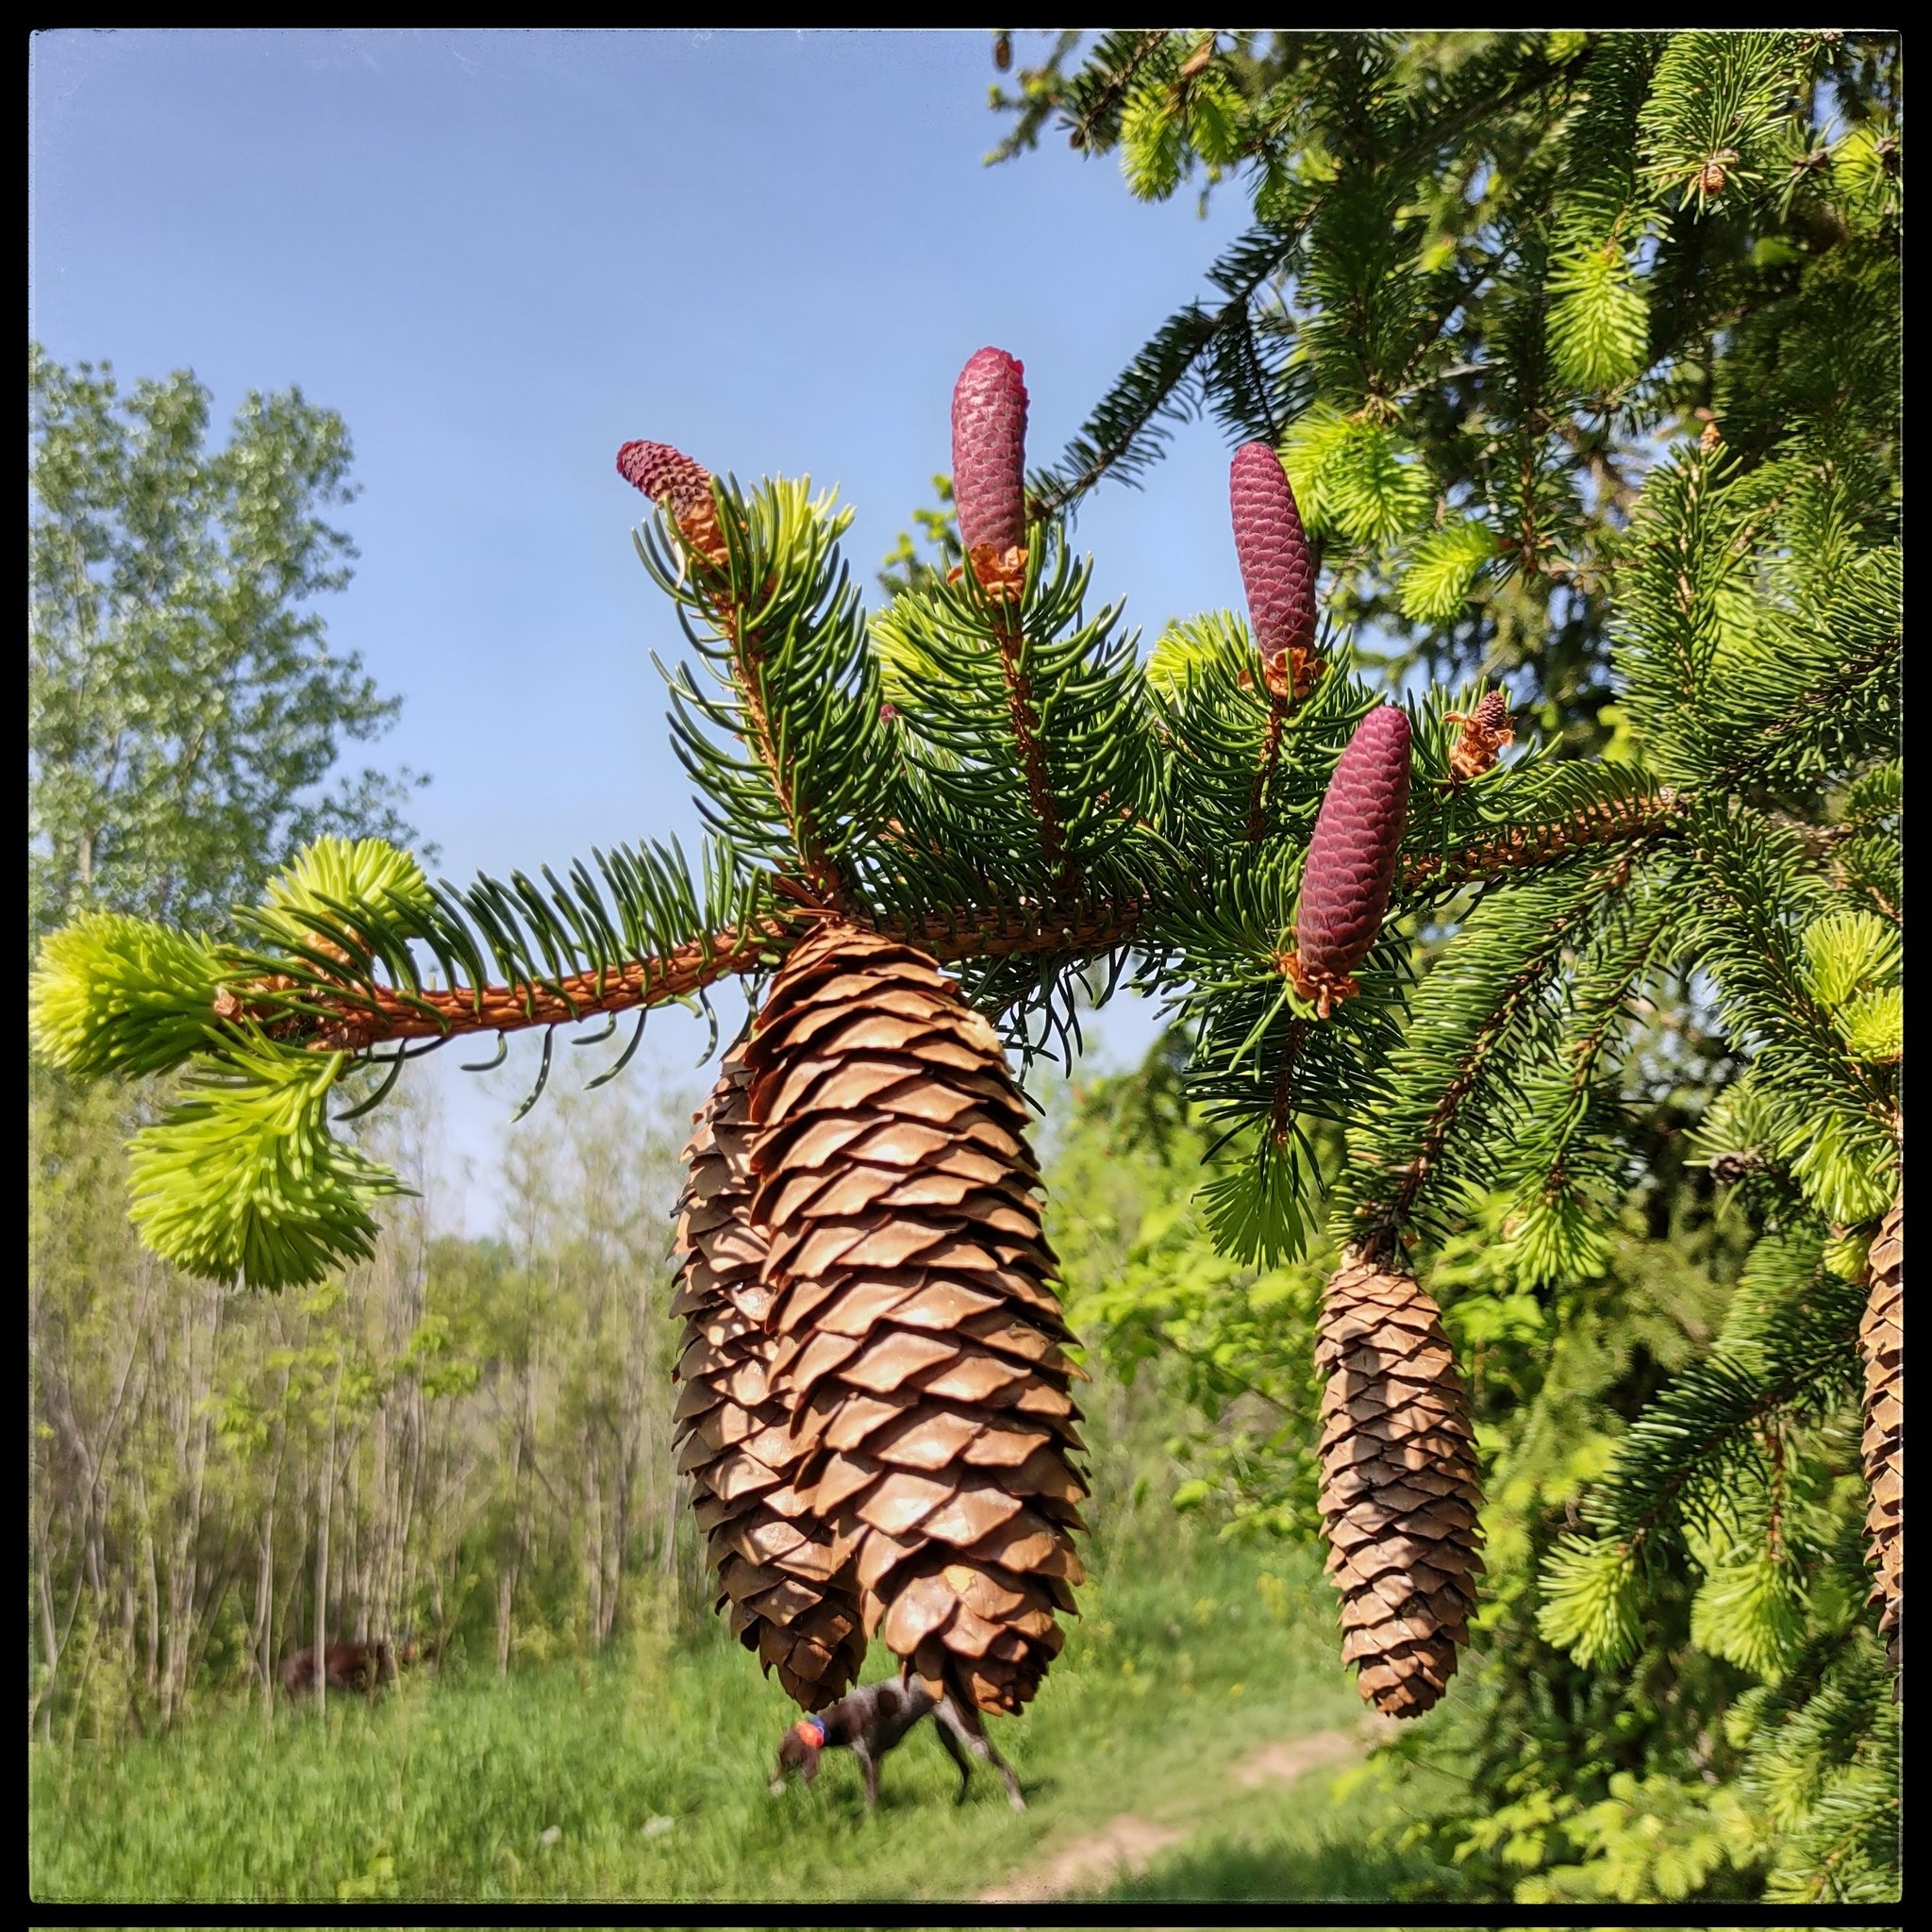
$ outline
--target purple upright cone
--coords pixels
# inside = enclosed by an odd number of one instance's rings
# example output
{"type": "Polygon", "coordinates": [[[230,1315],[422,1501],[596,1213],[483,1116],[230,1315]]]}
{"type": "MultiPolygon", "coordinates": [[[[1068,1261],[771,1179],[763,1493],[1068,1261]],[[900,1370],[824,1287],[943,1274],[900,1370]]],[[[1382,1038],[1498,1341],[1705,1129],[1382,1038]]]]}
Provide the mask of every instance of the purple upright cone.
{"type": "Polygon", "coordinates": [[[648,441],[630,441],[622,445],[617,456],[618,472],[638,490],[668,510],[686,544],[722,570],[729,554],[719,527],[711,489],[712,477],[704,467],[671,445],[648,441]]]}
{"type": "Polygon", "coordinates": [[[1022,363],[999,348],[988,346],[975,353],[961,371],[953,394],[952,424],[955,499],[961,540],[969,556],[982,548],[1001,557],[1025,542],[1025,507],[1024,468],[1027,401],[1022,363]]]}
{"type": "Polygon", "coordinates": [[[1261,652],[1270,690],[1300,698],[1314,682],[1316,625],[1315,569],[1291,488],[1274,447],[1255,441],[1237,450],[1230,466],[1230,501],[1235,541],[1254,634],[1261,652]]]}
{"type": "Polygon", "coordinates": [[[1322,804],[1305,861],[1295,931],[1294,978],[1304,997],[1319,1000],[1324,1017],[1335,1000],[1354,993],[1353,970],[1366,956],[1379,933],[1392,885],[1406,816],[1410,773],[1410,728],[1404,711],[1386,704],[1369,712],[1340,758],[1322,804]]]}
{"type": "Polygon", "coordinates": [[[701,465],[669,444],[634,440],[622,445],[617,455],[617,468],[628,482],[655,502],[666,505],[675,512],[710,500],[710,475],[701,465]]]}

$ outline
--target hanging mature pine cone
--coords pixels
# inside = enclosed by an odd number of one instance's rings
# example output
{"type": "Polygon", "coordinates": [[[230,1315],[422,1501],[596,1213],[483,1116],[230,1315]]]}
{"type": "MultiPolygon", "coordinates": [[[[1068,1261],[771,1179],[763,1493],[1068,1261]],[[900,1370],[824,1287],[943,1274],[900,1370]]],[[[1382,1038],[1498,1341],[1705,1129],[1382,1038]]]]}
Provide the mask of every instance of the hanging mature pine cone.
{"type": "Polygon", "coordinates": [[[1084,1574],[1071,1542],[1085,1486],[1068,1461],[1079,1444],[1063,1323],[1050,1283],[1057,1265],[1041,1231],[1024,1107],[991,1029],[925,954],[871,933],[829,924],[794,948],[772,984],[750,1042],[757,1221],[769,1230],[774,1383],[793,1407],[801,1488],[808,1483],[861,1588],[865,1624],[933,1685],[951,1681],[983,1709],[1015,1711],[1033,1695],[1063,1638],[1054,1619],[1084,1574]]]}
{"type": "Polygon", "coordinates": [[[675,1466],[692,1479],[692,1508],[721,1586],[718,1607],[730,1606],[730,1628],[803,1708],[816,1711],[837,1699],[857,1677],[866,1648],[856,1586],[839,1565],[831,1536],[817,1521],[812,1497],[794,1487],[790,1407],[769,1390],[771,1342],[765,1327],[773,1291],[762,1280],[767,1240],[752,1224],[748,1077],[741,1049],[731,1051],[685,1153],[689,1177],[679,1204],[680,1283],[672,1312],[684,1323],[684,1342],[674,1375],[684,1384],[674,1413],[675,1466]]]}
{"type": "Polygon", "coordinates": [[[1862,1441],[1864,1465],[1871,1494],[1868,1515],[1872,1562],[1878,1575],[1871,1600],[1882,1606],[1880,1627],[1894,1672],[1902,1668],[1902,1274],[1903,1192],[1885,1218],[1869,1254],[1870,1292],[1859,1330],[1865,1368],[1865,1428],[1862,1441]]]}
{"type": "Polygon", "coordinates": [[[1466,1397],[1436,1305],[1411,1274],[1382,1266],[1353,1248],[1345,1253],[1325,1291],[1316,1364],[1324,1372],[1321,1508],[1331,1549],[1326,1567],[1342,1593],[1343,1660],[1357,1664],[1360,1694],[1390,1718],[1418,1717],[1437,1703],[1453,1673],[1475,1602],[1480,1487],[1466,1397]]]}
{"type": "Polygon", "coordinates": [[[1327,1019],[1335,1002],[1359,991],[1351,974],[1370,951],[1379,932],[1394,876],[1407,808],[1410,767],[1410,729],[1405,713],[1386,704],[1368,712],[1340,758],[1324,798],[1305,860],[1297,909],[1295,950],[1282,963],[1299,995],[1317,1002],[1321,1016],[1327,1019]]]}
{"type": "Polygon", "coordinates": [[[975,575],[985,588],[1015,593],[1024,581],[1026,523],[1024,469],[1027,402],[1023,364],[1003,350],[989,346],[974,354],[956,382],[952,409],[954,491],[961,541],[975,575]]]}
{"type": "Polygon", "coordinates": [[[1236,547],[1254,635],[1262,655],[1265,680],[1272,693],[1297,703],[1309,694],[1324,667],[1316,652],[1316,571],[1291,485],[1274,447],[1257,441],[1238,449],[1230,465],[1230,506],[1236,547]]]}

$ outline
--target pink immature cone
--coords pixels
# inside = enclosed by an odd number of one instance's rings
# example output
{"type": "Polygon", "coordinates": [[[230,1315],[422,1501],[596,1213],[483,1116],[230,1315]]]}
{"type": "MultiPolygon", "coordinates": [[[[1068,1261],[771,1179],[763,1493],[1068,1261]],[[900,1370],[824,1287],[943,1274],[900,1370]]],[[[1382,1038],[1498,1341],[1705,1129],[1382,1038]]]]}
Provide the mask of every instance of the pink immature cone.
{"type": "Polygon", "coordinates": [[[1379,933],[1394,876],[1407,808],[1410,768],[1410,727],[1404,712],[1386,704],[1367,713],[1338,762],[1320,809],[1304,865],[1295,932],[1296,948],[1282,964],[1298,994],[1316,1002],[1321,1018],[1328,1017],[1335,1003],[1359,991],[1352,972],[1367,955],[1379,933]]]}
{"type": "Polygon", "coordinates": [[[1236,546],[1254,634],[1262,655],[1265,679],[1272,693],[1299,702],[1311,690],[1323,668],[1316,652],[1316,572],[1291,488],[1274,447],[1256,441],[1238,449],[1230,466],[1230,502],[1236,546]]]}
{"type": "Polygon", "coordinates": [[[961,371],[953,394],[952,424],[955,501],[962,542],[977,579],[988,588],[1016,588],[1024,580],[1026,526],[1024,468],[1027,403],[1021,361],[991,345],[975,353],[961,371]]]}
{"type": "Polygon", "coordinates": [[[729,557],[718,526],[709,472],[670,444],[633,440],[622,445],[617,456],[618,473],[646,496],[669,510],[686,542],[722,569],[729,557]]]}

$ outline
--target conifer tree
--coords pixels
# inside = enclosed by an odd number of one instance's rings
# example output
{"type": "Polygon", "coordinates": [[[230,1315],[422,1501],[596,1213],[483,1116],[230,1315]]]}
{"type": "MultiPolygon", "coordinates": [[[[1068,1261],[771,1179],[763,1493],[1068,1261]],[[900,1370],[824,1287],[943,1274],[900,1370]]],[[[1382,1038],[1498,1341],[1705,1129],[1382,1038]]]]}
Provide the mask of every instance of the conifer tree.
{"type": "MultiPolygon", "coordinates": [[[[1056,123],[1078,154],[1116,156],[1131,192],[1162,201],[1187,185],[1246,201],[1251,222],[1146,341],[1058,458],[1031,479],[1041,506],[1072,504],[1108,480],[1144,480],[1177,425],[1206,410],[1228,432],[1280,445],[1339,616],[1367,618],[1439,680],[1486,666],[1577,749],[1602,745],[1614,603],[1607,566],[1658,438],[1681,425],[1755,463],[1783,440],[1790,414],[1831,406],[1838,359],[1895,353],[1895,252],[1901,169],[1896,40],[1840,33],[1376,32],[1158,28],[1063,34],[993,93],[1013,123],[991,159],[1022,156],[1056,123]],[[1850,331],[1834,357],[1798,345],[1826,308],[1850,331]]],[[[1869,370],[1859,385],[1868,411],[1887,378],[1869,370]]]]}
{"type": "MultiPolygon", "coordinates": [[[[1254,225],[1124,373],[1035,494],[1070,502],[1109,476],[1143,477],[1172,425],[1206,408],[1233,432],[1278,442],[1326,563],[1328,613],[1371,619],[1407,674],[1499,670],[1564,754],[1600,747],[1727,809],[1718,837],[1692,847],[1732,881],[1699,918],[1672,919],[1661,872],[1598,941],[1599,960],[1539,984],[1532,951],[1573,917],[1558,894],[1519,893],[1513,932],[1498,897],[1450,934],[1449,958],[1491,974],[1496,1007],[1450,1024],[1461,979],[1432,976],[1412,1011],[1403,1084],[1423,1075],[1435,1025],[1441,1074],[1404,1120],[1355,1134],[1354,1165],[1373,1225],[1450,1205],[1437,1230],[1496,1210],[1511,1236],[1497,1264],[1578,1317],[1620,1204],[1702,1192],[1644,1172],[1677,1160],[1634,1120],[1672,1083],[1720,1201],[1761,1231],[1715,1356],[1639,1422],[1591,1511],[1635,1536],[1560,1549],[1544,1582],[1543,1626],[1586,1663],[1574,1693],[1524,1694],[1506,1666],[1486,1711],[1504,1729],[1668,1660],[1641,1602],[1689,1590],[1696,1644],[1761,1681],[1722,1722],[1750,1805],[1787,1838],[1765,1870],[1773,1897],[1882,1897],[1895,1864],[1891,1726],[1873,1707],[1874,1655],[1839,1607],[1857,1594],[1843,1491],[1850,1301],[1870,1282],[1862,1317],[1871,1553],[1894,1671],[1899,1629],[1902,1203],[1861,1259],[1897,1160],[1898,990],[1896,603],[1899,43],[1888,35],[1759,33],[1358,34],[1145,29],[1060,37],[994,101],[1017,118],[995,160],[1031,148],[1056,118],[1077,152],[1117,154],[1131,192],[1162,199],[1190,176],[1250,200],[1254,225]],[[1824,662],[1788,639],[1824,621],[1870,638],[1824,662]],[[1448,1108],[1513,1149],[1461,1154],[1448,1108]],[[1720,558],[1705,516],[1727,510],[1734,550],[1720,558]],[[1887,617],[1858,616],[1868,569],[1887,617]]],[[[1537,1792],[1512,1752],[1473,1791],[1481,1830],[1508,1832],[1544,1798],[1574,1806],[1574,1776],[1537,1792]]],[[[1471,776],[1494,760],[1509,724],[1494,693],[1468,718],[1455,769],[1471,776]]],[[[1550,1748],[1590,1764],[1612,1734],[1554,1726],[1550,1748]]]]}
{"type": "Polygon", "coordinates": [[[206,1273],[276,1287],[362,1251],[385,1177],[331,1129],[330,1097],[351,1068],[378,1067],[377,1103],[412,1055],[483,1031],[558,1030],[751,981],[749,1151],[773,1330],[813,1524],[855,1568],[840,1580],[902,1658],[1002,1709],[1032,1694],[1077,1579],[1074,1410],[1018,1101],[985,1024],[1024,1058],[1072,1043],[1082,988],[1131,982],[1171,1006],[1190,1040],[1189,1087],[1216,1127],[1201,1204],[1227,1252],[1264,1263],[1332,1241],[1324,1503],[1364,1696],[1413,1717],[1441,1695],[1474,1593],[1476,1474],[1462,1389],[1417,1271],[1487,1192],[1511,1196],[1508,1241],[1527,1280],[1556,1284],[1586,1271],[1632,1173],[1628,1106],[1652,1011],[1696,1011],[1732,1048],[1699,1142],[1765,1230],[1731,1325],[1635,1426],[1546,1581],[1545,1632],[1585,1658],[1630,1655],[1656,1565],[1693,1569],[1708,1644],[1790,1666],[1764,1761],[1812,1724],[1808,1828],[1843,1839],[1834,1870],[1876,1869],[1882,1744],[1858,1669],[1866,1624],[1804,1635],[1791,1471],[1870,1397],[1874,1534],[1890,1624],[1900,1597],[1898,1216],[1902,1136],[1894,279],[1897,149],[1887,77],[1834,36],[1286,37],[1113,35],[1049,101],[1087,144],[1118,139],[1142,192],[1171,191],[1188,163],[1253,163],[1259,229],[1220,271],[1227,307],[1177,319],[1057,472],[1024,475],[1024,375],[1001,349],[971,357],[953,401],[962,559],[866,615],[839,552],[845,513],[792,479],[742,489],[660,444],[625,443],[619,470],[658,505],[636,542],[691,645],[672,679],[672,736],[714,831],[702,855],[620,846],[541,877],[436,884],[391,847],[319,846],[222,943],[127,922],[82,921],[48,943],[34,991],[42,1050],[78,1072],[134,1075],[189,1064],[189,1095],[137,1141],[138,1216],[158,1250],[206,1273]],[[1064,508],[1101,475],[1132,469],[1192,383],[1235,434],[1231,532],[1250,606],[1176,624],[1146,658],[1068,544],[1064,508]],[[1426,630],[1423,666],[1471,673],[1394,701],[1365,674],[1356,625],[1365,614],[1426,630]],[[1553,756],[1601,741],[1591,679],[1621,707],[1617,758],[1553,756]],[[1299,283],[1272,328],[1257,293],[1289,267],[1299,283]],[[1821,83],[1831,74],[1860,115],[1832,134],[1821,83]],[[932,1133],[908,1194],[898,1174],[914,1126],[932,1133]],[[930,1307],[964,1312],[929,1348],[930,1307]]]}

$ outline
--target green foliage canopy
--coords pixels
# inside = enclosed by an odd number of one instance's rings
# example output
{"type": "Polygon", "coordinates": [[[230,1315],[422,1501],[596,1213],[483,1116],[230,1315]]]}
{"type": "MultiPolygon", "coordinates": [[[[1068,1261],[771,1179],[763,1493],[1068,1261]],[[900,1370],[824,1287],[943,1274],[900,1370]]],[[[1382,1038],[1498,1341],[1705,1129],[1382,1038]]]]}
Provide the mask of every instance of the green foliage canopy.
{"type": "Polygon", "coordinates": [[[1247,201],[1253,224],[1205,273],[1208,289],[1160,324],[1034,490],[1043,505],[1072,503],[1108,478],[1144,479],[1176,424],[1206,411],[1234,439],[1279,444],[1311,530],[1330,547],[1330,602],[1339,616],[1373,619],[1404,658],[1441,676],[1502,672],[1577,749],[1604,742],[1615,543],[1660,441],[1704,425],[1752,462],[1788,437],[1794,416],[1856,416],[1881,445],[1892,425],[1869,411],[1897,357],[1895,268],[1901,164],[1896,40],[1835,32],[1167,30],[1065,31],[991,99],[1013,122],[991,159],[1024,155],[1055,123],[1083,155],[1117,154],[1130,192],[1158,201],[1190,180],[1247,201]]]}
{"type": "Polygon", "coordinates": [[[223,446],[209,448],[210,393],[188,372],[139,382],[125,394],[108,365],[63,367],[36,344],[29,348],[29,922],[37,934],[87,908],[108,908],[199,926],[221,922],[291,850],[323,834],[354,830],[407,840],[408,774],[334,774],[345,743],[377,738],[394,720],[398,700],[382,697],[355,655],[332,648],[314,600],[346,586],[353,547],[325,513],[352,497],[349,436],[341,417],[291,391],[246,395],[223,446]]]}

